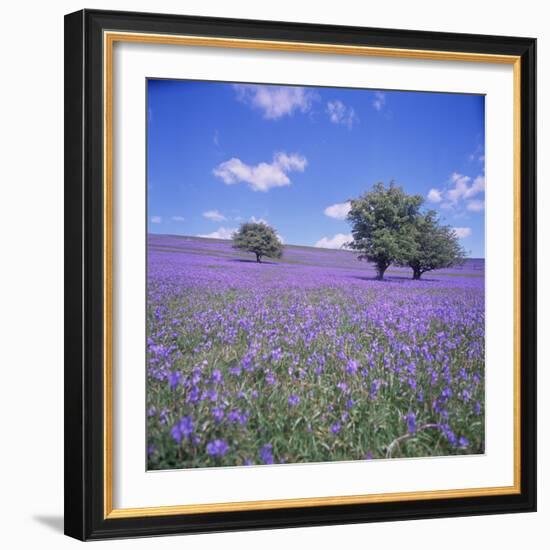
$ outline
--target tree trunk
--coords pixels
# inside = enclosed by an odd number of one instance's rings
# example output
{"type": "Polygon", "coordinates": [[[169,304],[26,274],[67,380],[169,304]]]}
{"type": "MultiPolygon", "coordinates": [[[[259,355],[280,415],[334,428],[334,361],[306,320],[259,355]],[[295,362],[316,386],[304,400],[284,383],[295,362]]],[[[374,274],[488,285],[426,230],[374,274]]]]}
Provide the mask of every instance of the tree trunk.
{"type": "Polygon", "coordinates": [[[422,273],[419,269],[417,269],[413,268],[413,279],[416,280],[420,280],[422,273]]]}
{"type": "Polygon", "coordinates": [[[376,268],[377,274],[376,279],[379,280],[383,280],[384,274],[388,266],[384,264],[378,264],[376,268]]]}
{"type": "Polygon", "coordinates": [[[261,255],[257,253],[256,252],[256,257],[257,263],[261,263],[261,255]]]}

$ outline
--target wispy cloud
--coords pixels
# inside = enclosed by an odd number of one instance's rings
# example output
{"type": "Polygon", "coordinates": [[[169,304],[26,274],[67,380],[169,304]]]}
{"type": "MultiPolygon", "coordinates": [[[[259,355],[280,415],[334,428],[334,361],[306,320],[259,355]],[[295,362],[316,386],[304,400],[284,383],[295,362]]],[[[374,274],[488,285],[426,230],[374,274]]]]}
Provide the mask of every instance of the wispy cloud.
{"type": "Polygon", "coordinates": [[[285,116],[291,116],[297,111],[304,113],[308,112],[317,96],[314,92],[302,87],[288,86],[243,85],[233,85],[239,100],[262,112],[264,118],[274,120],[278,119],[285,116]]]}
{"type": "Polygon", "coordinates": [[[267,225],[269,225],[268,221],[265,219],[261,217],[257,218],[255,216],[251,216],[249,220],[250,222],[255,223],[259,223],[267,225]]]}
{"type": "Polygon", "coordinates": [[[346,243],[352,241],[352,234],[345,234],[339,233],[331,237],[324,237],[317,241],[314,246],[321,248],[338,249],[343,248],[346,243]]]}
{"type": "Polygon", "coordinates": [[[182,216],[173,216],[172,215],[171,220],[177,222],[181,222],[185,221],[185,218],[182,216]]]}
{"type": "Polygon", "coordinates": [[[373,98],[372,104],[375,110],[377,111],[381,111],[384,107],[386,103],[386,97],[384,93],[376,91],[374,95],[374,100],[373,98]]]}
{"type": "Polygon", "coordinates": [[[335,124],[344,125],[351,129],[355,123],[359,120],[353,108],[345,105],[342,101],[338,100],[328,101],[326,111],[331,122],[335,124]]]}
{"type": "Polygon", "coordinates": [[[290,185],[291,181],[287,174],[294,171],[303,172],[307,164],[307,158],[295,153],[289,155],[280,152],[274,154],[273,161],[270,163],[263,162],[256,165],[249,165],[237,158],[233,158],[220,164],[218,167],[213,170],[214,175],[220,178],[225,184],[230,185],[236,184],[242,182],[248,183],[252,190],[265,192],[274,187],[280,187],[290,185]]]}
{"type": "Polygon", "coordinates": [[[209,221],[219,222],[226,221],[227,218],[221,213],[218,210],[214,209],[215,210],[210,210],[203,212],[202,216],[206,219],[211,220],[209,221]]]}
{"type": "Polygon", "coordinates": [[[433,203],[440,204],[441,208],[446,209],[462,210],[465,208],[472,212],[478,212],[484,209],[484,201],[477,197],[485,192],[485,176],[479,175],[473,179],[469,176],[457,172],[453,172],[444,188],[440,189],[433,188],[428,192],[427,197],[428,201],[433,203]]]}
{"type": "Polygon", "coordinates": [[[219,229],[213,232],[206,234],[198,234],[197,236],[199,237],[216,239],[231,240],[233,233],[238,230],[235,228],[230,228],[220,227],[219,229]]]}
{"type": "Polygon", "coordinates": [[[324,213],[327,216],[335,219],[342,220],[346,219],[347,215],[351,208],[351,202],[345,202],[343,203],[337,203],[332,205],[325,208],[324,213]]]}
{"type": "Polygon", "coordinates": [[[475,200],[467,201],[467,202],[466,206],[467,210],[474,212],[479,212],[485,209],[485,201],[476,199],[475,200]]]}
{"type": "Polygon", "coordinates": [[[473,230],[469,227],[454,227],[453,230],[456,235],[459,239],[462,239],[471,236],[473,230]]]}
{"type": "Polygon", "coordinates": [[[160,216],[151,216],[150,221],[154,224],[158,224],[162,223],[162,217],[160,216]]]}
{"type": "Polygon", "coordinates": [[[485,161],[484,145],[480,143],[481,144],[478,144],[474,151],[468,156],[468,160],[471,162],[477,161],[481,163],[485,161]]]}

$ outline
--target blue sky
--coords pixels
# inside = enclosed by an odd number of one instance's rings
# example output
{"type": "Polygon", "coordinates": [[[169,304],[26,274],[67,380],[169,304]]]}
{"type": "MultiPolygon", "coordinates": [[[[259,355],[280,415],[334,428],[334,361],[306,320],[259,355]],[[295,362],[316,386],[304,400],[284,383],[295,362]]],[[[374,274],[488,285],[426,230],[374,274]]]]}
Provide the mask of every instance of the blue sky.
{"type": "Polygon", "coordinates": [[[276,228],[284,243],[337,248],[350,238],[350,227],[345,218],[349,200],[370,189],[375,182],[393,180],[407,192],[421,194],[425,199],[424,207],[436,209],[444,222],[454,227],[470,257],[484,257],[485,160],[484,155],[484,97],[473,95],[333,88],[276,86],[166,80],[148,80],[148,232],[226,238],[245,220],[263,220],[276,228]]]}

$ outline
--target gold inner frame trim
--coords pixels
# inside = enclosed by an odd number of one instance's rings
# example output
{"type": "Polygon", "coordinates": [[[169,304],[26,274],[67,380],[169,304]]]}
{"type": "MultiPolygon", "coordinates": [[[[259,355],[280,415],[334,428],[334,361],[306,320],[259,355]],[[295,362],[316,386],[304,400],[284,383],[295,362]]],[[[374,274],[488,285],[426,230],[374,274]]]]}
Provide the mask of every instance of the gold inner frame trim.
{"type": "Polygon", "coordinates": [[[124,32],[104,31],[103,47],[104,171],[103,183],[104,199],[104,368],[104,519],[164,516],[204,513],[360,504],[519,494],[521,490],[520,431],[520,321],[521,317],[520,304],[520,234],[521,212],[520,205],[521,173],[521,71],[520,57],[506,55],[405,49],[294,42],[124,32]],[[514,484],[510,486],[355,495],[267,500],[117,509],[113,509],[113,361],[112,357],[113,325],[112,291],[113,287],[113,46],[117,42],[247,49],[309,53],[485,63],[508,64],[513,65],[514,153],[514,366],[513,438],[514,442],[514,484]]]}

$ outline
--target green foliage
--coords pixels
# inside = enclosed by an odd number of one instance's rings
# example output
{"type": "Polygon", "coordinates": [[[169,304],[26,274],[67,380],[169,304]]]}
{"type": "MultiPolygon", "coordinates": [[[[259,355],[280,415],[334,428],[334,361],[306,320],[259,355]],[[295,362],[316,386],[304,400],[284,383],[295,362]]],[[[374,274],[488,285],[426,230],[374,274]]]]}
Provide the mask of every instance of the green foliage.
{"type": "Polygon", "coordinates": [[[464,263],[465,257],[465,251],[459,243],[454,230],[449,226],[440,224],[436,212],[432,210],[417,216],[412,233],[415,244],[413,252],[401,265],[407,265],[413,269],[413,279],[420,279],[423,273],[436,269],[447,268],[464,263]]]}
{"type": "Polygon", "coordinates": [[[357,199],[351,201],[351,207],[348,218],[352,225],[352,231],[353,241],[347,246],[359,253],[358,259],[365,259],[375,264],[379,280],[383,278],[384,273],[391,263],[400,264],[408,262],[417,249],[413,230],[423,199],[421,195],[407,195],[402,188],[391,182],[387,189],[383,183],[377,183],[371,191],[365,193],[357,199]]]}
{"type": "Polygon", "coordinates": [[[242,224],[237,232],[233,236],[233,248],[235,248],[254,253],[256,256],[257,263],[261,263],[261,258],[265,256],[271,258],[281,258],[283,251],[283,246],[277,235],[276,231],[265,223],[260,223],[248,222],[242,224]]]}

